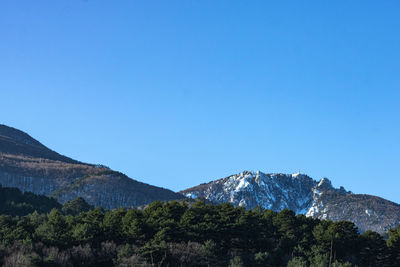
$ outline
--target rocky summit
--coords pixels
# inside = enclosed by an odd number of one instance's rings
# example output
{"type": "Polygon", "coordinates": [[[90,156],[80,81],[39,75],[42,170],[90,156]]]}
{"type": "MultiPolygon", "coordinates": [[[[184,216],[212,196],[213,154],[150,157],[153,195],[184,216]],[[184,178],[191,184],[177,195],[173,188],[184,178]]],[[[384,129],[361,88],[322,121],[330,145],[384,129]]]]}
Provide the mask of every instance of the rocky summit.
{"type": "Polygon", "coordinates": [[[245,171],[244,172],[196,186],[179,192],[189,198],[204,198],[215,203],[221,203],[226,202],[249,209],[257,207],[279,211],[289,208],[299,214],[303,214],[309,217],[336,221],[345,220],[354,222],[361,232],[371,230],[382,233],[400,223],[400,205],[375,196],[354,194],[342,187],[338,188],[333,187],[330,180],[326,178],[317,181],[302,173],[289,174],[253,172],[245,171]]]}
{"type": "Polygon", "coordinates": [[[134,180],[119,172],[112,170],[105,166],[83,163],[59,154],[51,150],[24,132],[4,125],[0,125],[0,184],[5,187],[16,187],[23,191],[29,191],[38,194],[55,197],[59,202],[63,203],[78,197],[82,197],[89,203],[93,205],[111,209],[121,207],[130,207],[148,204],[156,200],[170,200],[183,198],[181,195],[166,189],[150,185],[134,180]]]}

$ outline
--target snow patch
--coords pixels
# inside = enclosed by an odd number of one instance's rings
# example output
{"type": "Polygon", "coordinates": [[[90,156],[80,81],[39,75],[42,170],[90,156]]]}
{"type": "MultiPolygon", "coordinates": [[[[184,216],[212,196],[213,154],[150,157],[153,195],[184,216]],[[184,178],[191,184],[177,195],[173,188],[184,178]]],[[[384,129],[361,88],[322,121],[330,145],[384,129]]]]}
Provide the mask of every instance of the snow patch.
{"type": "Polygon", "coordinates": [[[187,193],[185,196],[189,198],[193,199],[198,197],[197,194],[196,194],[192,192],[193,193],[187,193]]]}
{"type": "Polygon", "coordinates": [[[365,212],[368,216],[371,216],[372,215],[372,211],[368,209],[366,209],[365,212]]]}

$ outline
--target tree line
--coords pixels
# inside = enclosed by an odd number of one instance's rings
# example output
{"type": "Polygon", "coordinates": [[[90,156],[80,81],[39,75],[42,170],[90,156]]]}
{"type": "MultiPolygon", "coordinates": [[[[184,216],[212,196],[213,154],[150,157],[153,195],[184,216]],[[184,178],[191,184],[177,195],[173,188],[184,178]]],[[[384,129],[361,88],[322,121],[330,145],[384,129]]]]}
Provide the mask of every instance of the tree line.
{"type": "Polygon", "coordinates": [[[44,212],[34,211],[24,216],[0,215],[0,264],[6,266],[191,266],[291,266],[302,267],[333,266],[337,267],[350,266],[400,266],[400,228],[391,229],[385,238],[377,233],[369,231],[361,234],[353,223],[345,221],[335,222],[308,218],[288,210],[276,212],[259,208],[250,210],[228,204],[212,205],[200,201],[193,203],[182,201],[175,201],[164,203],[157,201],[142,209],[126,209],[106,210],[91,207],[82,199],[77,199],[44,212]]]}

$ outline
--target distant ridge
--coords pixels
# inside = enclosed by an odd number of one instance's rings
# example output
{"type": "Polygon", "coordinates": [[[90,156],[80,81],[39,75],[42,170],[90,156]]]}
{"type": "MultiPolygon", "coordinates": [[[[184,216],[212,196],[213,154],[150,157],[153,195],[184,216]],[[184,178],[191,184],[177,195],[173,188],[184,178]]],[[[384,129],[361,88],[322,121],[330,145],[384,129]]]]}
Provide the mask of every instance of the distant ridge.
{"type": "Polygon", "coordinates": [[[170,190],[150,185],[134,180],[119,172],[114,171],[102,165],[96,165],[84,163],[59,154],[45,146],[24,132],[5,125],[0,125],[0,184],[6,187],[16,187],[22,190],[54,197],[62,203],[82,196],[89,204],[111,209],[121,207],[130,207],[148,204],[156,200],[164,201],[183,198],[183,196],[170,190]]]}
{"type": "Polygon", "coordinates": [[[179,193],[192,198],[204,198],[215,203],[222,203],[226,202],[249,209],[260,207],[277,211],[284,209],[290,209],[300,214],[315,218],[337,221],[346,220],[354,222],[361,231],[372,230],[383,234],[390,228],[400,224],[400,205],[396,203],[375,196],[356,194],[346,191],[342,186],[338,189],[333,187],[330,180],[326,178],[317,181],[302,173],[290,174],[253,172],[245,171],[244,172],[219,179],[184,190],[179,193]]]}

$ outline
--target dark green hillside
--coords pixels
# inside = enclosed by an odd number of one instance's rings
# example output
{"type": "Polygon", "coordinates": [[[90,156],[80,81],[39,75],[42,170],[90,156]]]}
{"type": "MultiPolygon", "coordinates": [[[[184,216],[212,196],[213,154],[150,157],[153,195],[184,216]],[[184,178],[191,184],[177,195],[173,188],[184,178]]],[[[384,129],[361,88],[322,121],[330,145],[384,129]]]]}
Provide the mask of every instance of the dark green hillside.
{"type": "Polygon", "coordinates": [[[95,207],[86,202],[83,198],[79,197],[71,201],[68,201],[62,205],[53,198],[42,195],[37,195],[30,192],[26,192],[22,193],[18,188],[9,188],[0,186],[0,215],[21,216],[25,216],[31,213],[35,212],[40,214],[47,213],[54,209],[60,210],[63,214],[68,215],[76,215],[82,212],[87,212],[95,207]]]}
{"type": "Polygon", "coordinates": [[[397,266],[400,259],[400,229],[394,229],[389,232],[386,241],[380,234],[369,231],[361,235],[353,223],[344,221],[336,222],[318,220],[295,214],[289,210],[284,210],[278,213],[270,210],[236,208],[228,204],[208,205],[203,202],[197,202],[189,206],[184,202],[155,202],[142,210],[137,209],[104,211],[98,208],[81,213],[73,212],[77,208],[85,206],[78,198],[74,203],[70,202],[68,210],[77,215],[63,215],[57,208],[46,214],[35,213],[19,218],[0,215],[0,264],[7,266],[197,266],[332,266],[340,267],[347,266],[397,266]]]}
{"type": "Polygon", "coordinates": [[[5,214],[13,216],[23,216],[36,211],[40,213],[47,213],[54,209],[61,209],[62,205],[52,198],[47,197],[42,195],[37,195],[30,192],[26,192],[22,193],[18,188],[8,188],[0,186],[0,214],[5,214]]]}

